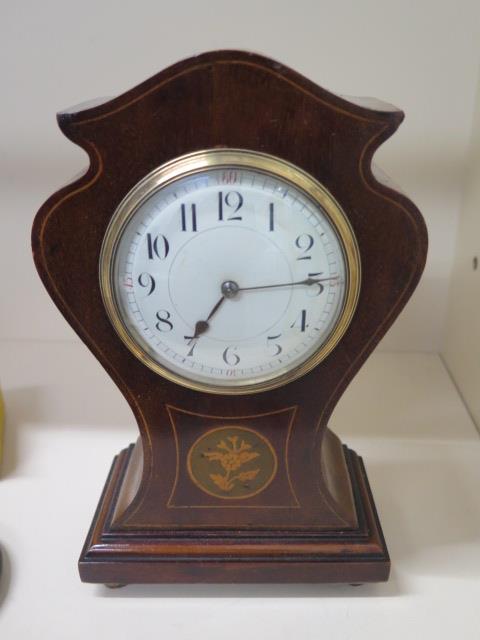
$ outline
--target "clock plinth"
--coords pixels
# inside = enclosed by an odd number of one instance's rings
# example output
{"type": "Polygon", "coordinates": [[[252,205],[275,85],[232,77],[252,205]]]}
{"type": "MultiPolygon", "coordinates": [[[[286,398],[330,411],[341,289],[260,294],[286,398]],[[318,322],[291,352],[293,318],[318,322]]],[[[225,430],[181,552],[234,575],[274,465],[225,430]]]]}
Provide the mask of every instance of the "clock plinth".
{"type": "Polygon", "coordinates": [[[116,457],[80,560],[81,580],[111,584],[170,582],[364,582],[388,579],[389,559],[362,461],[328,429],[329,418],[344,391],[401,311],[419,282],[426,258],[427,236],[422,216],[413,203],[372,170],[372,155],[393,134],[403,119],[402,111],[378,102],[353,102],[332,94],[284,66],[261,56],[235,51],[217,51],[182,61],[111,101],[58,115],[63,133],[88,153],[91,165],[83,176],[51,196],[36,215],[31,238],[37,270],[54,302],[124,395],[138,424],[140,441],[116,457]],[[183,172],[185,158],[229,158],[224,172],[183,172]],[[221,247],[227,269],[207,297],[208,275],[223,263],[213,259],[221,247]],[[166,199],[141,217],[159,175],[166,199]],[[243,273],[272,276],[244,283],[243,273]],[[255,252],[264,261],[258,273],[255,252]],[[192,189],[191,175],[202,178],[192,189]],[[195,294],[202,305],[189,305],[195,294]],[[238,229],[239,244],[229,230],[238,229]]]}
{"type": "MultiPolygon", "coordinates": [[[[80,574],[83,581],[116,584],[166,582],[363,582],[387,580],[389,572],[389,559],[364,467],[360,458],[327,429],[323,437],[322,450],[306,444],[316,430],[296,421],[298,407],[244,417],[216,417],[168,406],[170,430],[165,430],[160,443],[161,451],[174,446],[175,469],[171,481],[166,473],[163,481],[150,478],[143,490],[145,508],[135,500],[145,462],[141,440],[122,451],[115,459],[79,562],[80,574]],[[303,486],[295,479],[301,472],[291,454],[298,448],[314,451],[309,463],[303,459],[303,486]]],[[[162,465],[154,460],[152,466],[157,469],[162,465]]]]}
{"type": "Polygon", "coordinates": [[[281,530],[277,527],[241,531],[227,528],[206,531],[192,529],[176,530],[141,529],[137,530],[117,528],[112,524],[119,496],[134,446],[130,445],[115,458],[79,561],[80,577],[86,582],[110,584],[159,583],[267,583],[286,582],[359,583],[384,581],[389,578],[390,562],[362,459],[353,451],[344,446],[344,452],[353,493],[358,524],[355,528],[293,531],[281,530]]]}

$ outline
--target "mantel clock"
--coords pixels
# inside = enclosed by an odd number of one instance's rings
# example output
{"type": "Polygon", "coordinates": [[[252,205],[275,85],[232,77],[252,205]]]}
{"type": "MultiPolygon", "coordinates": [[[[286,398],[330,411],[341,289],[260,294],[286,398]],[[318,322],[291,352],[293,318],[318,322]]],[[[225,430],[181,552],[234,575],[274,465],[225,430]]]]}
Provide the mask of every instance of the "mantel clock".
{"type": "Polygon", "coordinates": [[[57,119],[64,134],[88,153],[91,164],[84,175],[52,196],[39,210],[33,228],[33,252],[39,274],[60,311],[108,372],[128,401],[138,423],[141,438],[115,458],[79,562],[81,580],[111,584],[173,582],[362,582],[388,579],[389,558],[362,460],[328,429],[328,418],[344,390],[406,303],[422,274],[427,244],[425,225],[416,207],[371,170],[374,151],[399,126],[404,114],[385,103],[349,101],[329,93],[284,66],[259,55],[219,50],[180,62],[117,98],[99,104],[60,113],[57,119]]]}

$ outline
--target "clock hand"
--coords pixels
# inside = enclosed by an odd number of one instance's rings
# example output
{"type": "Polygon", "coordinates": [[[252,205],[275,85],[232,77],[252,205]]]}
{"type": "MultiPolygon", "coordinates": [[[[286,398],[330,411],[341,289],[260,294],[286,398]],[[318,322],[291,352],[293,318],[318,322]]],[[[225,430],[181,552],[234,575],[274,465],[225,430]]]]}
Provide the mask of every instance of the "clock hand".
{"type": "Polygon", "coordinates": [[[220,299],[213,308],[210,313],[207,317],[206,321],[208,324],[208,322],[216,312],[221,305],[225,299],[225,297],[223,294],[222,297],[220,299]]]}
{"type": "Polygon", "coordinates": [[[209,328],[209,321],[217,311],[225,299],[224,294],[222,296],[212,309],[206,319],[197,321],[195,325],[194,336],[185,336],[185,339],[189,339],[188,346],[201,335],[206,332],[209,328]]]}
{"type": "Polygon", "coordinates": [[[309,286],[320,283],[325,281],[338,279],[338,276],[323,278],[308,278],[301,281],[276,284],[247,287],[239,287],[234,281],[225,281],[222,285],[223,295],[214,306],[205,320],[200,320],[196,322],[193,336],[184,336],[185,340],[189,340],[188,345],[191,345],[193,341],[197,339],[210,328],[209,321],[217,311],[226,298],[235,297],[239,291],[246,291],[282,287],[289,286],[304,285],[309,286]]]}
{"type": "Polygon", "coordinates": [[[245,291],[263,289],[283,287],[287,286],[304,285],[310,286],[316,284],[320,283],[325,281],[338,279],[338,276],[332,276],[334,277],[320,278],[322,279],[312,278],[308,278],[301,281],[293,282],[289,282],[278,284],[265,285],[248,287],[242,287],[238,288],[238,291],[245,291]]]}

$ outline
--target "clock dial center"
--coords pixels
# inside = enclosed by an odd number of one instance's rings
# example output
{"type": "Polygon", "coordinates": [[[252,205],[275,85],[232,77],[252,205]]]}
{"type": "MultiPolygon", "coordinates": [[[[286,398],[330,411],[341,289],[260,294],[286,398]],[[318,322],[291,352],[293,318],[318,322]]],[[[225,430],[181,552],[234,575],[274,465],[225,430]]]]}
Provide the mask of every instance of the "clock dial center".
{"type": "Polygon", "coordinates": [[[235,281],[231,280],[227,280],[222,283],[221,287],[221,291],[223,295],[227,298],[235,298],[238,293],[240,289],[239,285],[235,281]]]}
{"type": "Polygon", "coordinates": [[[225,299],[209,322],[209,327],[198,346],[206,349],[205,340],[212,340],[233,343],[244,342],[260,335],[281,321],[291,304],[292,291],[287,288],[269,291],[242,291],[240,287],[280,278],[290,282],[292,278],[291,267],[284,249],[267,236],[253,228],[237,225],[218,226],[213,219],[211,228],[192,234],[191,238],[185,239],[181,236],[174,241],[180,245],[171,263],[166,282],[172,308],[189,328],[184,335],[194,335],[191,331],[199,320],[205,320],[222,295],[225,299]]]}

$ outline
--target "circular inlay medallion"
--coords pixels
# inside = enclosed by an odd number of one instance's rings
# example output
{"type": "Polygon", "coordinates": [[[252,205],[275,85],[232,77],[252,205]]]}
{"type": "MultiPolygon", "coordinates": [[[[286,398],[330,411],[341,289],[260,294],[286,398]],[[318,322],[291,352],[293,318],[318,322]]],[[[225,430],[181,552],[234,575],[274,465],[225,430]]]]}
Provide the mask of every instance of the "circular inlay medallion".
{"type": "Polygon", "coordinates": [[[230,499],[244,499],[254,496],[266,488],[272,482],[277,470],[277,459],[273,448],[267,439],[259,433],[246,427],[221,427],[210,430],[199,438],[192,446],[188,454],[187,461],[188,471],[192,480],[200,489],[208,494],[219,498],[230,499]]]}

